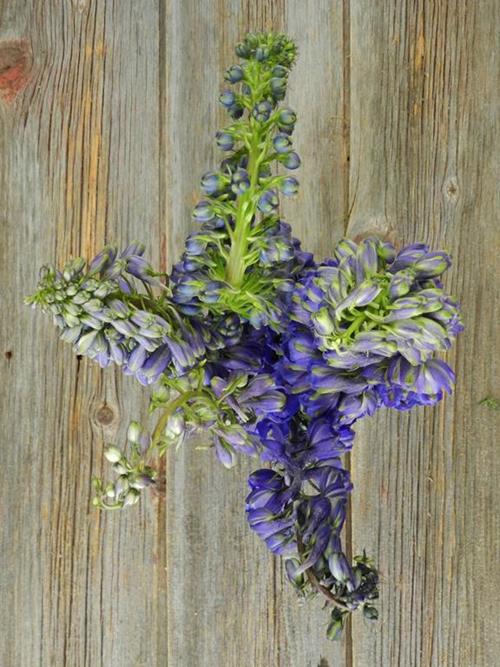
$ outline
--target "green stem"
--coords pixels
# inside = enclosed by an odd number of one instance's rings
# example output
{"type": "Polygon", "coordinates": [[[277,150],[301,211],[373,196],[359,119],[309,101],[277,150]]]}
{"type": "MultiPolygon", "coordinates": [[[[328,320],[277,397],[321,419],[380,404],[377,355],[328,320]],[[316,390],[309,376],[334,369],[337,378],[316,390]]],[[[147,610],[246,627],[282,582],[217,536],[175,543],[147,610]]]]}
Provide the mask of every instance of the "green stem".
{"type": "Polygon", "coordinates": [[[191,391],[180,395],[180,396],[168,404],[158,421],[152,435],[152,440],[148,452],[154,450],[158,445],[169,418],[174,414],[176,410],[191,399],[203,396],[203,391],[191,391]]]}
{"type": "Polygon", "coordinates": [[[259,166],[262,160],[262,156],[259,152],[259,128],[254,126],[250,144],[247,170],[250,178],[250,187],[240,198],[235,218],[235,228],[226,269],[226,280],[235,287],[241,286],[246,268],[245,258],[248,250],[248,239],[251,223],[255,213],[259,166]]]}
{"type": "MultiPolygon", "coordinates": [[[[269,127],[258,122],[250,116],[248,125],[251,134],[248,140],[248,162],[247,169],[250,181],[250,187],[239,199],[235,217],[235,225],[233,237],[231,241],[231,247],[226,267],[226,279],[228,283],[237,288],[241,286],[247,266],[246,257],[248,251],[249,237],[252,222],[256,212],[258,193],[259,168],[267,153],[267,144],[261,149],[262,136],[268,131],[269,127]]],[[[258,63],[251,62],[248,67],[246,73],[246,80],[251,89],[250,110],[260,100],[263,88],[268,84],[262,80],[263,74],[258,63]]]]}

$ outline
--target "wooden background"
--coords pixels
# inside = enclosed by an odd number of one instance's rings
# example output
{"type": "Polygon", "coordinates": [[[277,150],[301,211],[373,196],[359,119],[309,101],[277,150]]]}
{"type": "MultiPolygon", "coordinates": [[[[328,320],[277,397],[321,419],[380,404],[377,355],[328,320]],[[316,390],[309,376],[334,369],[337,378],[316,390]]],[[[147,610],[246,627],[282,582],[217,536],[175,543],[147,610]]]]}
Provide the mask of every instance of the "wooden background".
{"type": "Polygon", "coordinates": [[[0,192],[1,385],[1,483],[0,664],[4,667],[88,666],[93,667],[340,667],[405,666],[492,667],[499,664],[500,465],[496,441],[499,412],[477,402],[488,396],[500,397],[498,382],[499,235],[498,230],[500,3],[496,0],[0,0],[0,146],[2,165],[0,192]],[[232,46],[247,30],[282,29],[297,39],[301,55],[292,76],[288,101],[299,113],[296,140],[303,159],[300,196],[284,212],[307,248],[325,257],[342,234],[384,233],[397,244],[419,240],[450,251],[455,259],[446,284],[463,303],[466,331],[448,358],[459,374],[456,393],[435,408],[402,415],[385,411],[360,425],[351,464],[355,484],[347,542],[355,552],[364,547],[375,556],[382,574],[379,623],[356,617],[342,642],[334,646],[323,639],[326,619],[319,603],[300,606],[284,579],[282,566],[246,527],[243,505],[250,462],[226,472],[209,453],[186,447],[167,458],[167,499],[152,498],[124,514],[101,515],[90,508],[90,477],[102,471],[102,443],[123,437],[125,422],[144,413],[148,393],[113,369],[103,372],[59,342],[48,319],[22,306],[22,296],[33,290],[40,264],[77,255],[91,256],[105,243],[143,239],[153,263],[165,269],[180,251],[198,192],[198,176],[220,159],[212,137],[224,119],[216,101],[224,69],[234,62],[232,46]]]}

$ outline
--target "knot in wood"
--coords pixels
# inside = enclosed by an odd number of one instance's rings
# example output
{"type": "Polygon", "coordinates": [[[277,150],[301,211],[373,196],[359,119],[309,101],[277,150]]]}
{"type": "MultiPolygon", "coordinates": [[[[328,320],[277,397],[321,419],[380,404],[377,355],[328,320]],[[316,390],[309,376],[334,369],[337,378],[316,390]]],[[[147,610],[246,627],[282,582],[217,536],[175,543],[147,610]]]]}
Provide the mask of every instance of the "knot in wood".
{"type": "Polygon", "coordinates": [[[96,419],[99,424],[106,426],[111,424],[114,420],[115,416],[113,410],[109,406],[105,404],[98,409],[96,413],[96,419]]]}

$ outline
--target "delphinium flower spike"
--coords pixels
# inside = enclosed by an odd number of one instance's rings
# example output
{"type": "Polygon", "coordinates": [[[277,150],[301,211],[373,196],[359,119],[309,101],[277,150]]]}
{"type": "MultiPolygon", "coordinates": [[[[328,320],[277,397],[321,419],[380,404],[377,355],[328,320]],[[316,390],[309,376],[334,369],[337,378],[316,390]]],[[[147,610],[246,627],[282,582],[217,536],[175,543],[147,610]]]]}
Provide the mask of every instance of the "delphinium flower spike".
{"type": "Polygon", "coordinates": [[[287,36],[273,33],[249,34],[235,49],[240,62],[229,67],[219,99],[232,121],[215,135],[218,147],[227,154],[218,167],[201,176],[202,198],[194,208],[193,218],[199,228],[186,239],[184,253],[169,277],[154,271],[144,257],[144,245],[133,243],[121,252],[107,245],[88,265],[81,257],[67,263],[63,269],[43,267],[37,291],[26,302],[52,313],[62,339],[72,344],[76,353],[97,361],[103,368],[113,364],[145,385],[154,385],[149,410],[157,415],[156,425],[150,429],[145,420],[129,422],[125,446],[107,445],[104,454],[116,477],[111,481],[94,480],[95,506],[109,511],[136,504],[142,491],[159,483],[157,460],[171,445],[180,446],[195,430],[210,434],[210,446],[223,466],[230,468],[241,453],[260,461],[249,478],[245,512],[250,526],[274,555],[284,558],[287,577],[300,596],[322,595],[331,614],[326,636],[338,640],[348,614],[360,608],[367,619],[377,619],[378,573],[365,552],[348,561],[342,546],[342,534],[352,482],[342,458],[353,447],[355,421],[384,406],[402,410],[434,404],[453,388],[454,372],[437,354],[446,351],[462,328],[458,305],[444,290],[440,277],[451,263],[448,255],[417,242],[398,251],[390,244],[372,237],[359,243],[341,239],[330,258],[316,264],[278,214],[280,195],[295,195],[299,182],[285,171],[298,169],[301,159],[293,149],[294,111],[282,104],[297,48],[287,36]]]}
{"type": "Polygon", "coordinates": [[[228,154],[217,169],[206,173],[200,181],[204,197],[194,208],[193,217],[202,228],[188,237],[183,257],[172,273],[173,297],[183,312],[190,314],[208,314],[233,312],[256,327],[267,325],[279,329],[293,279],[304,266],[311,262],[311,255],[301,252],[299,242],[292,237],[290,226],[280,220],[278,213],[279,193],[290,196],[297,192],[299,182],[293,177],[273,172],[273,165],[281,165],[287,169],[296,169],[301,161],[293,150],[291,137],[297,117],[292,110],[279,104],[285,95],[289,71],[295,59],[296,47],[285,35],[265,34],[251,34],[237,47],[236,53],[242,59],[240,64],[231,66],[226,73],[226,81],[234,88],[223,91],[219,98],[234,122],[216,134],[217,145],[228,154]]]}

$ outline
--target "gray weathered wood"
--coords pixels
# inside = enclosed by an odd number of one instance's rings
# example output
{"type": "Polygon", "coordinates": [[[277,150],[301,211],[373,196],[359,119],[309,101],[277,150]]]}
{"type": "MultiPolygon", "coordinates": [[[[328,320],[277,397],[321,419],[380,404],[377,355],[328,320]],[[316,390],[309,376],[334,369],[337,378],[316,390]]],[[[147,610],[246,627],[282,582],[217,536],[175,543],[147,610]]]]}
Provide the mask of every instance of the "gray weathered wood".
{"type": "Polygon", "coordinates": [[[145,411],[145,396],[131,379],[123,379],[118,371],[101,372],[92,362],[76,360],[69,346],[60,343],[49,320],[23,306],[22,297],[34,289],[39,265],[79,254],[90,255],[106,242],[122,243],[148,232],[144,239],[155,262],[159,261],[159,72],[158,68],[159,16],[157,2],[3,2],[0,17],[2,40],[25,39],[33,51],[33,65],[25,89],[1,101],[2,186],[1,190],[2,380],[2,473],[1,496],[2,538],[0,663],[6,667],[80,665],[163,665],[166,652],[165,538],[163,505],[144,504],[136,513],[102,516],[90,508],[90,475],[102,472],[102,443],[124,435],[124,421],[145,411]]]}
{"type": "MultiPolygon", "coordinates": [[[[302,193],[292,202],[284,205],[285,214],[306,247],[325,256],[344,228],[344,139],[342,85],[342,7],[328,2],[245,2],[222,5],[215,2],[171,2],[167,23],[167,157],[170,258],[179,255],[187,232],[196,226],[190,220],[190,209],[199,197],[199,176],[222,159],[213,139],[215,131],[229,121],[215,100],[223,84],[223,71],[235,61],[234,44],[249,30],[285,30],[297,39],[300,58],[291,80],[289,104],[299,112],[298,149],[307,167],[301,170],[302,193]],[[206,36],[199,48],[193,48],[193,25],[206,36]],[[316,64],[320,52],[323,66],[316,64]]],[[[211,451],[201,452],[185,446],[181,452],[169,454],[167,465],[167,561],[169,600],[169,664],[238,666],[271,665],[317,665],[326,656],[340,666],[347,647],[332,645],[324,637],[326,619],[319,602],[301,607],[284,576],[282,564],[271,556],[247,527],[244,514],[247,475],[258,462],[243,462],[230,473],[220,468],[211,451]]]]}
{"type": "Polygon", "coordinates": [[[361,619],[354,620],[353,665],[488,667],[499,663],[500,647],[496,608],[499,589],[500,525],[498,517],[500,468],[497,447],[498,413],[477,403],[487,395],[499,396],[498,371],[498,256],[500,237],[498,231],[499,122],[498,107],[499,62],[498,2],[376,3],[363,1],[351,3],[351,189],[355,201],[349,228],[353,236],[375,229],[399,243],[421,240],[452,253],[454,264],[445,283],[463,304],[466,330],[447,358],[458,374],[457,391],[437,407],[400,415],[387,411],[361,423],[352,459],[355,490],[353,497],[353,549],[367,547],[382,571],[380,622],[369,626],[361,619]]]}
{"type": "Polygon", "coordinates": [[[0,626],[0,665],[8,667],[54,666],[305,667],[434,666],[493,667],[500,653],[496,619],[500,585],[499,464],[495,452],[496,412],[477,402],[488,395],[499,397],[495,308],[498,304],[498,192],[498,4],[493,0],[475,3],[324,0],[69,0],[57,2],[3,0],[0,4],[0,239],[2,419],[0,626]],[[300,196],[283,204],[283,213],[307,248],[323,258],[343,232],[355,237],[374,232],[399,243],[423,240],[452,252],[455,262],[446,283],[464,304],[466,332],[448,358],[458,373],[457,392],[436,408],[405,415],[382,413],[360,424],[351,463],[355,490],[346,547],[356,552],[366,547],[381,568],[381,621],[369,624],[358,617],[338,645],[323,640],[326,617],[319,600],[300,606],[284,577],[283,567],[248,529],[243,512],[247,476],[256,463],[244,460],[232,471],[223,470],[210,451],[197,451],[193,442],[166,457],[167,498],[151,497],[134,510],[103,517],[90,508],[90,477],[105,472],[101,444],[123,437],[127,420],[145,414],[148,393],[115,370],[103,372],[59,342],[47,319],[22,306],[22,296],[33,289],[40,264],[80,254],[90,256],[105,243],[142,239],[154,264],[169,268],[181,251],[185,234],[194,228],[189,212],[199,196],[198,177],[221,159],[212,136],[227,120],[216,100],[224,69],[234,62],[233,45],[247,30],[282,29],[298,40],[299,60],[291,78],[288,103],[300,113],[295,140],[303,161],[300,196]]]}

